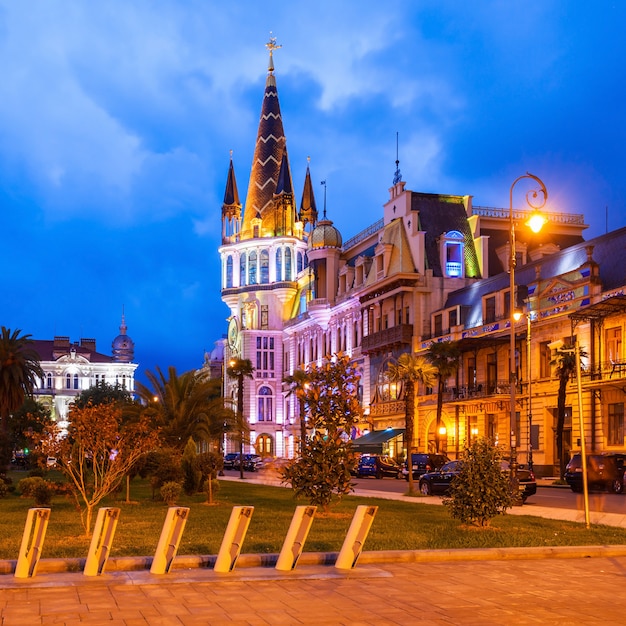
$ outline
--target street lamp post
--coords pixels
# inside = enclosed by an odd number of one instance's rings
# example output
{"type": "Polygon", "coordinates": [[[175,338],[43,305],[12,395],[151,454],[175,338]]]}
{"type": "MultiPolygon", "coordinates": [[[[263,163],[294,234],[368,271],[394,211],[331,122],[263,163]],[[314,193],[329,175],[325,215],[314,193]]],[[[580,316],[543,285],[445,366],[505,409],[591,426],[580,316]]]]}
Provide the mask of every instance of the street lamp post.
{"type": "MultiPolygon", "coordinates": [[[[510,393],[510,468],[511,484],[516,503],[519,499],[519,494],[517,472],[517,443],[516,439],[517,423],[516,400],[516,382],[517,377],[515,351],[515,325],[517,320],[516,311],[515,273],[516,261],[515,224],[513,205],[513,190],[517,183],[524,179],[531,179],[539,185],[539,189],[529,191],[526,195],[526,203],[536,212],[545,205],[548,195],[545,185],[538,177],[528,172],[517,178],[512,184],[510,190],[509,218],[510,234],[509,268],[510,280],[509,303],[510,341],[510,373],[509,377],[510,393]]],[[[536,232],[541,229],[545,220],[534,221],[532,216],[527,224],[536,232]]]]}
{"type": "Polygon", "coordinates": [[[533,458],[532,435],[532,389],[531,346],[531,315],[530,306],[529,304],[527,314],[527,335],[526,339],[527,345],[527,373],[528,395],[527,414],[528,436],[528,469],[532,471],[533,469],[533,458]]]}

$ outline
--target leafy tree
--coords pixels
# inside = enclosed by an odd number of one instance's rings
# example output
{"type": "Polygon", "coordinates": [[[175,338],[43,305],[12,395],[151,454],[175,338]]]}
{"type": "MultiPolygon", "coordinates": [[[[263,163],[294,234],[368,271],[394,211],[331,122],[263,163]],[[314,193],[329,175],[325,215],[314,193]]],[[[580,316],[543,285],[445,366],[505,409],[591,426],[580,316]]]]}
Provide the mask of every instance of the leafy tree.
{"type": "Polygon", "coordinates": [[[44,451],[51,451],[57,458],[57,465],[70,481],[73,487],[77,504],[81,511],[81,521],[87,535],[91,533],[91,525],[94,509],[105,497],[115,491],[123,478],[140,457],[152,449],[158,442],[158,432],[148,418],[144,416],[137,421],[124,423],[121,408],[113,404],[104,404],[97,406],[89,406],[82,408],[74,406],[70,407],[68,433],[66,437],[60,438],[55,430],[48,431],[46,438],[41,442],[44,451]]]}
{"type": "Polygon", "coordinates": [[[204,373],[193,370],[178,375],[175,368],[170,365],[167,378],[157,366],[157,374],[147,371],[146,376],[152,385],[152,389],[136,381],[136,391],[145,404],[155,411],[162,429],[162,437],[167,445],[183,449],[189,437],[193,437],[197,441],[205,441],[209,442],[217,440],[222,436],[225,422],[232,422],[232,412],[224,409],[219,380],[208,378],[204,373]]]}
{"type": "Polygon", "coordinates": [[[297,497],[306,497],[310,503],[321,507],[327,512],[334,499],[340,499],[352,490],[351,471],[357,464],[348,434],[363,412],[357,397],[359,374],[346,355],[336,355],[326,359],[321,366],[312,369],[305,399],[309,409],[310,425],[316,430],[309,441],[305,442],[300,458],[292,460],[280,471],[283,482],[290,483],[297,497]]]}
{"type": "Polygon", "coordinates": [[[198,470],[196,460],[197,454],[196,443],[190,436],[184,449],[181,461],[181,468],[183,472],[183,488],[186,495],[192,495],[198,492],[200,488],[202,477],[202,473],[198,470]]]}
{"type": "Polygon", "coordinates": [[[403,353],[396,363],[391,363],[388,368],[389,381],[401,383],[402,388],[400,393],[405,403],[405,437],[407,449],[408,491],[409,495],[413,495],[415,491],[412,467],[412,453],[414,446],[415,407],[418,388],[418,384],[433,386],[438,371],[425,358],[415,356],[409,353],[403,353]]]}
{"type": "Polygon", "coordinates": [[[457,341],[445,341],[441,342],[435,342],[430,345],[427,351],[426,356],[427,360],[436,368],[437,374],[438,389],[437,396],[436,431],[435,435],[436,445],[436,452],[440,451],[440,430],[442,419],[444,383],[446,379],[455,374],[458,368],[460,355],[460,348],[457,341]]]}
{"type": "Polygon", "coordinates": [[[454,478],[451,484],[449,495],[443,499],[443,504],[448,507],[453,518],[457,519],[464,523],[483,527],[489,525],[491,519],[497,515],[505,513],[507,508],[513,506],[513,498],[508,474],[502,471],[500,463],[501,457],[500,450],[484,437],[475,441],[463,454],[461,470],[458,476],[454,478]]]}
{"type": "Polygon", "coordinates": [[[286,376],[282,381],[290,387],[287,396],[293,395],[297,398],[299,406],[300,428],[300,450],[302,450],[307,436],[306,411],[306,394],[309,384],[309,373],[299,369],[294,371],[293,375],[286,376]]]}
{"type": "Polygon", "coordinates": [[[79,408],[84,408],[91,404],[93,406],[112,403],[128,404],[133,403],[130,392],[118,384],[112,385],[104,381],[97,381],[94,385],[87,389],[82,391],[74,400],[73,404],[79,408]]]}
{"type": "Polygon", "coordinates": [[[43,404],[33,399],[27,397],[20,408],[13,412],[10,427],[10,439],[13,451],[30,447],[33,437],[37,438],[42,432],[52,424],[51,419],[50,410],[43,404]]]}
{"type": "Polygon", "coordinates": [[[243,451],[244,443],[248,430],[247,422],[243,414],[244,404],[244,382],[245,378],[252,378],[252,373],[254,370],[252,363],[249,359],[232,359],[227,368],[226,372],[229,377],[237,380],[237,401],[236,426],[234,430],[235,438],[239,442],[240,464],[239,462],[240,472],[240,478],[244,479],[243,458],[243,451]]]}
{"type": "Polygon", "coordinates": [[[183,472],[181,466],[181,455],[179,450],[172,448],[157,448],[149,452],[139,460],[138,474],[143,478],[148,477],[153,490],[152,495],[154,500],[157,491],[167,482],[177,482],[182,483],[184,479],[183,472]]]}
{"type": "MultiPolygon", "coordinates": [[[[567,385],[574,375],[576,374],[577,368],[575,352],[575,346],[566,344],[556,352],[556,357],[549,363],[556,368],[555,373],[559,383],[557,398],[557,410],[556,441],[557,455],[559,459],[559,466],[560,478],[564,479],[567,460],[564,453],[564,447],[563,436],[566,413],[566,399],[567,385]]],[[[580,358],[587,356],[586,351],[580,350],[580,358]]]]}
{"type": "Polygon", "coordinates": [[[220,487],[217,478],[218,473],[223,467],[223,455],[212,452],[200,453],[196,458],[196,466],[204,481],[206,492],[206,504],[214,504],[214,492],[220,487]]]}
{"type": "Polygon", "coordinates": [[[9,466],[11,458],[11,441],[9,424],[12,413],[21,407],[26,397],[31,396],[37,380],[43,378],[43,370],[41,369],[39,356],[33,346],[31,335],[20,335],[20,330],[12,331],[2,325],[0,332],[0,419],[1,423],[0,436],[0,464],[5,467],[9,466]]]}

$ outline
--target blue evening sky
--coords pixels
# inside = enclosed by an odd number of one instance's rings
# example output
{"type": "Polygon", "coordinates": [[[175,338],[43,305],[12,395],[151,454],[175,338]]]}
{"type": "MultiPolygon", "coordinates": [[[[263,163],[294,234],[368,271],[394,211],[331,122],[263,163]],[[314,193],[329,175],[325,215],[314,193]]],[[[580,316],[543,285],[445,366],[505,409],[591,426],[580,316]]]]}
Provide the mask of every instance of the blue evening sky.
{"type": "Polygon", "coordinates": [[[323,203],[322,179],[327,181],[327,214],[347,239],[379,219],[395,169],[397,131],[401,172],[409,190],[473,195],[475,205],[507,207],[511,182],[527,170],[543,178],[549,190],[551,210],[585,214],[589,238],[626,225],[626,36],[626,2],[602,0],[403,1],[392,3],[358,0],[229,0],[109,0],[95,3],[85,0],[0,0],[0,298],[0,323],[39,339],[96,337],[99,351],[110,354],[124,307],[129,334],[135,342],[139,373],[175,365],[179,372],[202,365],[203,355],[226,330],[227,309],[220,301],[218,246],[221,234],[220,212],[231,149],[240,193],[245,198],[267,69],[267,43],[271,31],[283,48],[275,52],[276,76],[298,202],[309,155],[319,209],[323,203]]]}

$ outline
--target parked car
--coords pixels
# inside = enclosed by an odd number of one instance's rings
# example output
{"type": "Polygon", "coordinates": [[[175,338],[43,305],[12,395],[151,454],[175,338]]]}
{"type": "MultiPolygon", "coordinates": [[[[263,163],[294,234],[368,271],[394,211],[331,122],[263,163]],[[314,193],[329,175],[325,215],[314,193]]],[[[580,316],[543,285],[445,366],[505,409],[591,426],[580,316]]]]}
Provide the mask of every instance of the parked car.
{"type": "MultiPolygon", "coordinates": [[[[455,460],[444,464],[439,470],[422,475],[419,482],[419,490],[424,495],[446,495],[449,491],[452,482],[460,472],[463,464],[463,460],[455,460]]],[[[522,465],[518,465],[517,474],[519,482],[522,500],[524,503],[529,496],[536,494],[537,488],[537,484],[533,472],[529,470],[522,465]]],[[[508,461],[502,460],[500,466],[502,471],[508,474],[510,470],[508,461]]]]}
{"type": "Polygon", "coordinates": [[[234,467],[235,461],[238,461],[239,457],[239,453],[228,453],[224,456],[223,465],[224,469],[233,469],[234,467]]]}
{"type": "Polygon", "coordinates": [[[395,460],[388,456],[382,455],[363,455],[359,460],[356,472],[356,477],[365,477],[372,476],[378,479],[385,477],[399,478],[401,474],[401,467],[395,460]]]}
{"type": "MultiPolygon", "coordinates": [[[[446,455],[438,453],[412,453],[412,461],[413,479],[419,479],[423,474],[437,470],[450,461],[450,460],[446,455]]],[[[402,469],[402,474],[408,482],[408,470],[405,462],[402,469]]]]}
{"type": "MultiPolygon", "coordinates": [[[[624,474],[626,454],[620,453],[608,453],[604,454],[586,454],[587,468],[587,482],[589,490],[603,490],[618,493],[624,493],[624,474]]],[[[573,492],[579,493],[583,491],[582,472],[582,458],[580,453],[574,454],[566,467],[565,479],[573,492]]]]}
{"type": "MultiPolygon", "coordinates": [[[[244,471],[256,471],[261,468],[263,464],[263,460],[259,455],[253,454],[244,454],[243,461],[243,467],[244,471]]],[[[237,468],[239,468],[239,464],[237,461],[237,468]]]]}

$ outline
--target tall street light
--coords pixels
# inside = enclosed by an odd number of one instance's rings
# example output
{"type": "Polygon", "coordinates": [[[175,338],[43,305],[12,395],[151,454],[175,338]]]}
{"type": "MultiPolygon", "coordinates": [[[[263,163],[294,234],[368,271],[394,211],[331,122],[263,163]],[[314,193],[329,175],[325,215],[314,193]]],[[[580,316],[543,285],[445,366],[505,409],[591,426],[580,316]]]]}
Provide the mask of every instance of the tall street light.
{"type": "Polygon", "coordinates": [[[524,179],[530,179],[539,185],[539,189],[529,191],[526,195],[526,201],[528,205],[534,212],[526,223],[535,233],[540,231],[546,220],[537,212],[546,204],[548,193],[544,183],[540,178],[528,172],[518,178],[511,184],[509,209],[510,229],[509,273],[510,277],[509,304],[510,340],[510,374],[509,378],[510,388],[510,465],[511,483],[515,500],[519,502],[519,493],[517,473],[517,445],[516,438],[517,424],[516,401],[516,387],[517,379],[515,349],[515,324],[519,317],[516,313],[515,269],[516,263],[515,223],[513,205],[513,190],[517,183],[524,179]]]}

